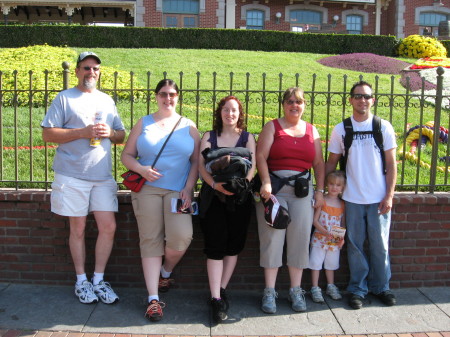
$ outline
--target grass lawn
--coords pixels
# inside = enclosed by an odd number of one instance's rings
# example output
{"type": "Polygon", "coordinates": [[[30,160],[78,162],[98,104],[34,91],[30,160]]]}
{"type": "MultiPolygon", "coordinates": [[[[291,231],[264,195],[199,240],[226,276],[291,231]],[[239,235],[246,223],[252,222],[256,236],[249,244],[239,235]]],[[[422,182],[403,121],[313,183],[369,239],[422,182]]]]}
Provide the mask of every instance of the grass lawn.
{"type": "MultiPolygon", "coordinates": [[[[316,124],[323,139],[327,139],[334,125],[352,112],[349,105],[343,105],[342,92],[348,92],[352,84],[362,78],[376,86],[376,92],[383,94],[378,97],[378,106],[374,109],[378,115],[391,121],[397,133],[399,148],[402,144],[406,128],[433,120],[434,108],[430,103],[422,107],[417,99],[405,96],[406,90],[399,82],[400,74],[378,74],[327,67],[316,61],[329,55],[302,53],[208,50],[154,49],[112,49],[98,48],[92,50],[101,57],[104,72],[120,71],[121,76],[133,73],[133,87],[138,89],[147,87],[154,88],[157,82],[164,77],[173,78],[186,92],[182,113],[196,122],[201,133],[210,129],[212,124],[211,115],[217,101],[231,91],[244,101],[248,97],[248,102],[245,106],[248,116],[249,131],[258,135],[263,124],[282,113],[278,100],[280,92],[289,87],[298,85],[304,89],[309,102],[303,118],[316,124]]],[[[38,146],[43,144],[39,125],[46,111],[41,107],[34,108],[22,107],[18,108],[2,107],[2,146],[38,146]]],[[[35,150],[36,154],[32,156],[28,150],[13,151],[9,150],[1,154],[2,180],[16,180],[15,160],[19,163],[18,180],[29,181],[45,181],[44,170],[52,181],[52,172],[48,167],[42,171],[45,155],[42,150],[35,150]]],[[[154,100],[137,99],[132,102],[128,99],[118,99],[118,109],[128,130],[142,115],[153,111],[156,107],[154,100]]],[[[404,177],[398,177],[405,190],[416,183],[415,176],[419,175],[419,184],[428,185],[429,170],[421,168],[416,173],[416,166],[408,161],[398,167],[404,177]]],[[[430,145],[422,154],[422,161],[429,162],[431,149],[430,145]]],[[[438,172],[439,184],[448,184],[446,176],[438,172]]],[[[442,115],[443,125],[448,122],[448,110],[442,115]]],[[[439,149],[441,157],[446,154],[446,147],[441,145],[439,149]]],[[[119,160],[116,175],[124,170],[119,160]]],[[[73,72],[74,60],[68,60],[73,72]]],[[[413,64],[414,59],[400,59],[413,64]]],[[[86,49],[74,48],[78,54],[86,49]]],[[[49,149],[50,162],[54,149],[49,149]]],[[[116,147],[119,155],[122,147],[116,147]]],[[[26,72],[30,69],[19,69],[26,72]]]]}

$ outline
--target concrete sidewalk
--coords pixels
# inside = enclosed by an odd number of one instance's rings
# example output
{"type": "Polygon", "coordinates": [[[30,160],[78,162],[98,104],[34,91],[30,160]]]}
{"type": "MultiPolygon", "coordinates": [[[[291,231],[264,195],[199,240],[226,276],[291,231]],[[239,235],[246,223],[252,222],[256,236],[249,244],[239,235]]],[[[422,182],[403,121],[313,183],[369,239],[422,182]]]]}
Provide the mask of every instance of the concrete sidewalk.
{"type": "Polygon", "coordinates": [[[397,299],[397,306],[385,307],[376,297],[368,296],[365,304],[361,310],[352,310],[347,303],[347,295],[340,302],[326,298],[326,304],[314,304],[309,295],[306,296],[308,310],[304,313],[293,313],[287,300],[287,290],[279,291],[277,313],[273,315],[264,314],[260,309],[262,291],[229,291],[230,303],[229,318],[223,323],[216,325],[212,324],[207,303],[208,289],[191,291],[172,289],[166,294],[162,294],[161,298],[166,304],[163,320],[157,323],[151,322],[144,318],[146,294],[144,289],[116,288],[121,301],[114,305],[106,305],[102,303],[87,305],[80,304],[73,293],[73,287],[4,283],[0,283],[0,336],[14,337],[14,331],[23,331],[15,335],[31,335],[27,331],[45,331],[77,332],[86,334],[121,334],[195,336],[281,336],[306,335],[314,336],[337,335],[407,334],[440,332],[436,336],[450,337],[450,287],[394,289],[397,299]]]}

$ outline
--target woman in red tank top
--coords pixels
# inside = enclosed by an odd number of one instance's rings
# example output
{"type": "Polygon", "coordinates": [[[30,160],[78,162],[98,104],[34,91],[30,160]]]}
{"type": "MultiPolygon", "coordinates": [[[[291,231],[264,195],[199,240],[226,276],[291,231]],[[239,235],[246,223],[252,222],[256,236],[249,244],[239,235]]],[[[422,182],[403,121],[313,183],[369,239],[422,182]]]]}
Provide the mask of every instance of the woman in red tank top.
{"type": "Polygon", "coordinates": [[[265,286],[262,302],[262,310],[267,313],[276,313],[276,295],[275,286],[278,270],[282,266],[283,248],[286,241],[287,264],[290,278],[289,300],[294,311],[306,311],[305,292],[301,287],[303,269],[308,268],[309,252],[309,242],[313,218],[313,211],[312,200],[315,199],[315,207],[321,206],[323,202],[324,176],[324,163],[319,133],[313,125],[302,120],[305,104],[304,93],[302,89],[296,87],[285,90],[282,101],[284,116],[269,122],[265,125],[258,139],[256,159],[258,172],[262,183],[260,190],[261,198],[267,200],[272,193],[272,189],[269,172],[273,172],[280,177],[289,177],[299,173],[313,169],[317,189],[313,192],[311,179],[308,196],[301,198],[296,197],[294,193],[294,187],[288,184],[281,188],[275,195],[281,205],[287,208],[292,221],[286,229],[275,229],[267,225],[264,218],[264,207],[261,202],[257,206],[258,229],[260,242],[260,265],[264,268],[265,286]]]}

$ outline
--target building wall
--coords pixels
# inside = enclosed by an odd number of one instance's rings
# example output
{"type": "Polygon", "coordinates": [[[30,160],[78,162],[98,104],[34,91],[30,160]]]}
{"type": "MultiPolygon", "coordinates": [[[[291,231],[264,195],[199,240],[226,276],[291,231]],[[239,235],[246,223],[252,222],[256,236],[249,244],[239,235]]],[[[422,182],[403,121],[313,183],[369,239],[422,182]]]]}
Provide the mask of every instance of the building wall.
{"type": "MultiPolygon", "coordinates": [[[[76,279],[68,245],[69,226],[66,218],[52,214],[50,210],[50,192],[38,191],[4,191],[0,192],[0,282],[72,285],[76,279]]],[[[415,195],[407,193],[396,193],[394,200],[390,245],[392,269],[391,287],[450,286],[450,193],[444,193],[415,195]]],[[[141,268],[139,248],[139,238],[129,193],[119,192],[119,212],[116,217],[118,226],[113,250],[106,272],[106,277],[114,286],[131,287],[145,287],[141,268]]],[[[177,282],[178,287],[189,289],[207,289],[207,278],[203,248],[203,238],[196,218],[194,216],[194,239],[185,256],[175,270],[173,275],[177,282]]],[[[231,280],[230,287],[235,288],[260,289],[264,288],[263,271],[259,266],[259,245],[255,220],[253,215],[246,246],[239,259],[235,274],[231,280]]],[[[87,252],[87,271],[89,275],[93,272],[93,251],[97,234],[93,218],[89,216],[86,234],[87,252]]],[[[342,287],[347,283],[348,275],[345,245],[341,257],[341,268],[336,274],[336,283],[342,287]]],[[[281,268],[276,287],[288,287],[289,283],[286,268],[281,268]]],[[[310,286],[310,272],[305,272],[304,285],[307,290],[310,286]]]]}

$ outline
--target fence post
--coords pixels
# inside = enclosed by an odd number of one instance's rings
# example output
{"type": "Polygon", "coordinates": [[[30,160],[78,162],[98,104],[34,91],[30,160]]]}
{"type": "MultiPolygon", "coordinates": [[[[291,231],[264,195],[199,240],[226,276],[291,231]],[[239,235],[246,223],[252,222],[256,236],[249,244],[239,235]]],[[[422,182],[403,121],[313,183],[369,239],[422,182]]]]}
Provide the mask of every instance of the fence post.
{"type": "Polygon", "coordinates": [[[430,193],[434,193],[436,185],[436,181],[438,153],[438,149],[440,130],[440,119],[442,107],[443,93],[443,77],[444,71],[443,67],[439,66],[436,71],[438,76],[437,77],[437,83],[435,103],[435,108],[434,121],[433,134],[432,155],[431,160],[430,183],[430,193]]]}
{"type": "Polygon", "coordinates": [[[70,67],[70,63],[66,61],[65,60],[62,64],[63,69],[63,90],[67,90],[69,87],[69,76],[70,72],[69,67],[70,67]]]}

